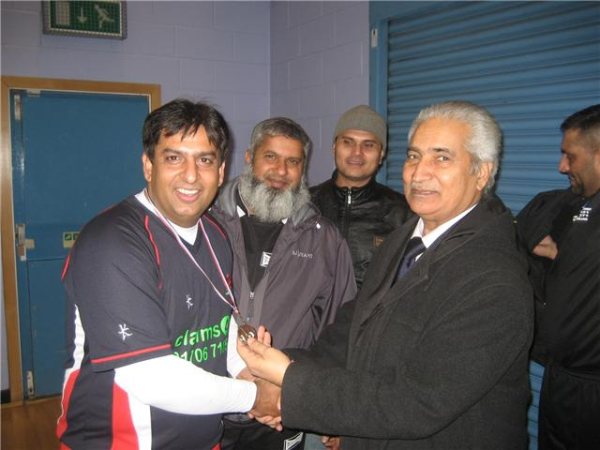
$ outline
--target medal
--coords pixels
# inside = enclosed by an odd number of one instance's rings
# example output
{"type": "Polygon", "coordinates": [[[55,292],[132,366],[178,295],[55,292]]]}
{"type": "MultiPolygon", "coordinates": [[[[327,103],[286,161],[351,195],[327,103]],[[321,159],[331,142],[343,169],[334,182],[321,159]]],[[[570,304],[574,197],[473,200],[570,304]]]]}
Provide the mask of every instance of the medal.
{"type": "Polygon", "coordinates": [[[257,338],[257,333],[255,328],[244,320],[237,310],[232,314],[236,323],[238,326],[238,338],[242,343],[246,343],[249,338],[257,338]]]}

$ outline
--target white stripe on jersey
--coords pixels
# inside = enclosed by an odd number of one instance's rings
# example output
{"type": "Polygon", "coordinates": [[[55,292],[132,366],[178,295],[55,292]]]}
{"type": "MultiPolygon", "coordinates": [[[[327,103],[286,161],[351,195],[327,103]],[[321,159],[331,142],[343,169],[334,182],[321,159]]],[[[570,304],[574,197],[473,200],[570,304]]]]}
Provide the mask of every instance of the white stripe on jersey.
{"type": "Polygon", "coordinates": [[[66,369],[64,378],[63,383],[63,390],[64,392],[65,385],[71,373],[80,369],[84,356],[85,331],[82,324],[78,308],[75,304],[74,340],[74,348],[72,356],[74,362],[71,368],[66,369]]]}
{"type": "Polygon", "coordinates": [[[138,441],[138,450],[151,450],[152,446],[151,410],[150,406],[139,401],[134,397],[128,394],[129,408],[133,424],[135,429],[138,441]]]}

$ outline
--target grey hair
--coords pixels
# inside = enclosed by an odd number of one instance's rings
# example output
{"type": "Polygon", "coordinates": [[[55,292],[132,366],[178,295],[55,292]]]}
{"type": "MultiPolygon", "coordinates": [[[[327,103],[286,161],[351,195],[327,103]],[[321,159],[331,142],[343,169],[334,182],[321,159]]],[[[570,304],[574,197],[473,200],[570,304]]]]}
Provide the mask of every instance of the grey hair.
{"type": "Polygon", "coordinates": [[[466,101],[448,101],[432,105],[421,110],[412,124],[408,134],[408,141],[410,142],[416,130],[424,121],[435,118],[441,118],[455,120],[469,124],[471,131],[466,143],[466,149],[471,155],[473,159],[472,171],[476,174],[483,162],[492,162],[492,168],[489,179],[482,192],[489,193],[494,185],[502,150],[502,132],[495,118],[485,108],[466,101]]]}
{"type": "MultiPolygon", "coordinates": [[[[302,127],[294,121],[285,117],[274,117],[263,121],[257,124],[254,128],[251,135],[251,140],[249,149],[253,159],[256,150],[262,143],[268,137],[282,136],[299,141],[302,144],[305,160],[308,159],[312,147],[312,143],[310,138],[302,127]]],[[[307,164],[304,164],[304,170],[306,170],[307,164]]]]}

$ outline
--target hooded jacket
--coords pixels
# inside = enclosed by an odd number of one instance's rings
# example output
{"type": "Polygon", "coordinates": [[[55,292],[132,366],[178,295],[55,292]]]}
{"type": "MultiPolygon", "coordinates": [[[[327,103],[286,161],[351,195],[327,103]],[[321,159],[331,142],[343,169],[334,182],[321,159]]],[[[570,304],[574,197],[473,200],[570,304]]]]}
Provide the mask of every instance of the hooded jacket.
{"type": "Polygon", "coordinates": [[[323,215],[336,224],[342,235],[348,242],[353,261],[355,277],[358,287],[362,285],[367,268],[376,249],[381,246],[388,234],[396,228],[400,226],[413,214],[410,209],[403,195],[383,185],[376,182],[374,176],[367,185],[359,188],[337,187],[335,181],[338,171],[334,171],[332,178],[310,189],[312,199],[323,215]]]}
{"type": "Polygon", "coordinates": [[[211,211],[227,232],[234,254],[234,273],[233,277],[234,293],[241,313],[254,326],[265,325],[273,336],[273,344],[279,348],[287,347],[308,348],[326,326],[333,322],[337,311],[342,304],[354,298],[356,291],[351,256],[347,245],[335,226],[321,215],[312,203],[306,204],[287,219],[275,243],[269,264],[253,292],[249,284],[244,240],[236,199],[239,183],[239,177],[224,187],[211,211]]]}

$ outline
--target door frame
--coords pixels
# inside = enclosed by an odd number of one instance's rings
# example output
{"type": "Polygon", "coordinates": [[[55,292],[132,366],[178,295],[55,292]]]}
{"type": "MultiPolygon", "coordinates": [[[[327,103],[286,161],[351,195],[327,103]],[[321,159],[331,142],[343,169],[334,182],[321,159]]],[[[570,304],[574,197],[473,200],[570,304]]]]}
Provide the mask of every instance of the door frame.
{"type": "Polygon", "coordinates": [[[11,91],[17,89],[110,94],[139,95],[148,96],[151,110],[155,109],[161,105],[161,87],[157,84],[110,82],[7,76],[1,76],[1,137],[2,142],[0,150],[0,200],[1,218],[0,216],[2,270],[4,297],[4,309],[5,315],[10,397],[10,404],[23,403],[24,395],[22,376],[22,357],[20,347],[19,309],[17,283],[17,267],[15,246],[14,213],[12,179],[12,146],[10,128],[11,121],[9,104],[11,91]]]}

